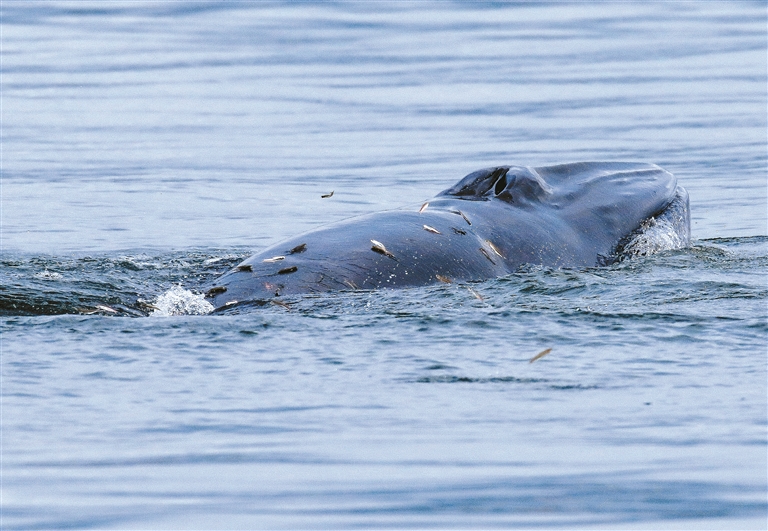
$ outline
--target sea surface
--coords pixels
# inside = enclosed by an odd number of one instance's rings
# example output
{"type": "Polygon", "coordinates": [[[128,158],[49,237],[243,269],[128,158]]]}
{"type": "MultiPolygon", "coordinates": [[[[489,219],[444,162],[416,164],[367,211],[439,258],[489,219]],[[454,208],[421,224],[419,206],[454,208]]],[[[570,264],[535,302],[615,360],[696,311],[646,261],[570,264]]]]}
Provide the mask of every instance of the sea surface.
{"type": "Polygon", "coordinates": [[[114,1],[5,1],[0,2],[0,392],[0,527],[7,529],[464,528],[767,529],[768,457],[767,9],[764,2],[608,2],[594,3],[114,1]],[[656,163],[674,173],[691,194],[692,246],[623,261],[608,267],[578,270],[533,267],[487,282],[301,297],[274,305],[208,315],[201,287],[253,252],[324,223],[425,201],[475,169],[504,164],[543,165],[582,160],[630,160],[656,163]]]}

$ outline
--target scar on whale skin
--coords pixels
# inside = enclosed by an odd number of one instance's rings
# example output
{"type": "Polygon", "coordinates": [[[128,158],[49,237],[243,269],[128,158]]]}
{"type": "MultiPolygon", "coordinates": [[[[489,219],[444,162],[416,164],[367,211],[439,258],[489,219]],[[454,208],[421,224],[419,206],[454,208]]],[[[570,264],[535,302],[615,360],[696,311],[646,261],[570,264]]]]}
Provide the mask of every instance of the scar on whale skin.
{"type": "Polygon", "coordinates": [[[491,257],[485,248],[481,247],[480,246],[479,250],[492,264],[496,265],[496,263],[491,257]]]}
{"type": "Polygon", "coordinates": [[[504,258],[502,254],[498,248],[489,240],[485,240],[485,241],[494,253],[498,256],[503,259],[504,258]]]}

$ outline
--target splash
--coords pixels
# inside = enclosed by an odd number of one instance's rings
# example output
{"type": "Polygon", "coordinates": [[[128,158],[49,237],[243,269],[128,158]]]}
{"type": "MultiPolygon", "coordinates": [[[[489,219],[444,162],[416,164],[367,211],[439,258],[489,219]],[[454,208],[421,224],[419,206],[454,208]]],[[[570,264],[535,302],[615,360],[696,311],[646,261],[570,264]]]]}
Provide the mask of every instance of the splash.
{"type": "Polygon", "coordinates": [[[184,289],[180,286],[174,286],[174,287],[158,297],[153,304],[155,310],[149,315],[154,316],[198,315],[203,315],[211,312],[215,307],[205,300],[203,294],[195,294],[188,290],[184,289]]]}
{"type": "Polygon", "coordinates": [[[42,280],[55,281],[60,280],[64,277],[60,273],[52,272],[47,269],[43,270],[45,271],[39,272],[34,274],[34,278],[42,280]]]}
{"type": "Polygon", "coordinates": [[[622,252],[622,256],[648,256],[663,251],[679,249],[686,246],[686,242],[680,235],[678,231],[672,223],[665,219],[650,218],[649,220],[645,221],[639,231],[636,232],[624,246],[622,252]]]}
{"type": "Polygon", "coordinates": [[[660,215],[648,219],[635,231],[626,238],[619,246],[618,257],[623,258],[637,256],[648,256],[664,251],[680,249],[689,245],[690,239],[690,229],[688,195],[683,191],[678,191],[674,200],[660,215]]]}

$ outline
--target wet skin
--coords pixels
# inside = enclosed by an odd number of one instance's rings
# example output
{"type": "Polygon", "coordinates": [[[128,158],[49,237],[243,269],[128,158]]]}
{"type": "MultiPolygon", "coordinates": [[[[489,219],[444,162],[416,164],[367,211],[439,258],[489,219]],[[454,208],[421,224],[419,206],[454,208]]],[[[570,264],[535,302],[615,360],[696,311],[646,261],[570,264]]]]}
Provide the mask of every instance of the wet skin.
{"type": "Polygon", "coordinates": [[[206,298],[217,308],[253,300],[268,300],[284,295],[347,290],[366,290],[426,285],[441,282],[475,281],[506,275],[527,264],[555,267],[592,267],[610,263],[624,240],[650,218],[675,211],[675,230],[687,244],[690,232],[687,194],[672,174],[654,165],[637,163],[589,162],[537,168],[510,166],[490,168],[474,172],[423,205],[409,209],[379,212],[328,225],[278,244],[252,256],[216,280],[207,291],[206,298]]]}

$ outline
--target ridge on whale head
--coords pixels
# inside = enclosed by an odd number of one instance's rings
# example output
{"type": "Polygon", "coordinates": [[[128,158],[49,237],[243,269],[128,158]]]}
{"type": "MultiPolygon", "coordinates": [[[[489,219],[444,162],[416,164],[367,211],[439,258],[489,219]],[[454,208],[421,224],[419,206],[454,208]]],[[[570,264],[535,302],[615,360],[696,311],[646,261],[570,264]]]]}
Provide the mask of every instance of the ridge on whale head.
{"type": "Polygon", "coordinates": [[[374,213],[327,225],[273,246],[250,257],[215,281],[205,295],[216,308],[254,300],[269,300],[283,295],[346,290],[389,288],[425,285],[438,282],[475,281],[506,275],[527,264],[557,267],[590,267],[608,264],[617,258],[630,237],[657,220],[666,224],[676,247],[688,245],[690,237],[688,196],[672,174],[652,164],[625,162],[583,162],[544,167],[501,166],[475,171],[419,207],[374,213]]]}
{"type": "Polygon", "coordinates": [[[517,167],[504,166],[494,168],[479,170],[469,174],[451,188],[439,195],[451,195],[465,199],[473,200],[486,200],[494,198],[511,203],[521,204],[527,201],[538,201],[553,193],[553,189],[534,170],[524,167],[517,167]]]}

